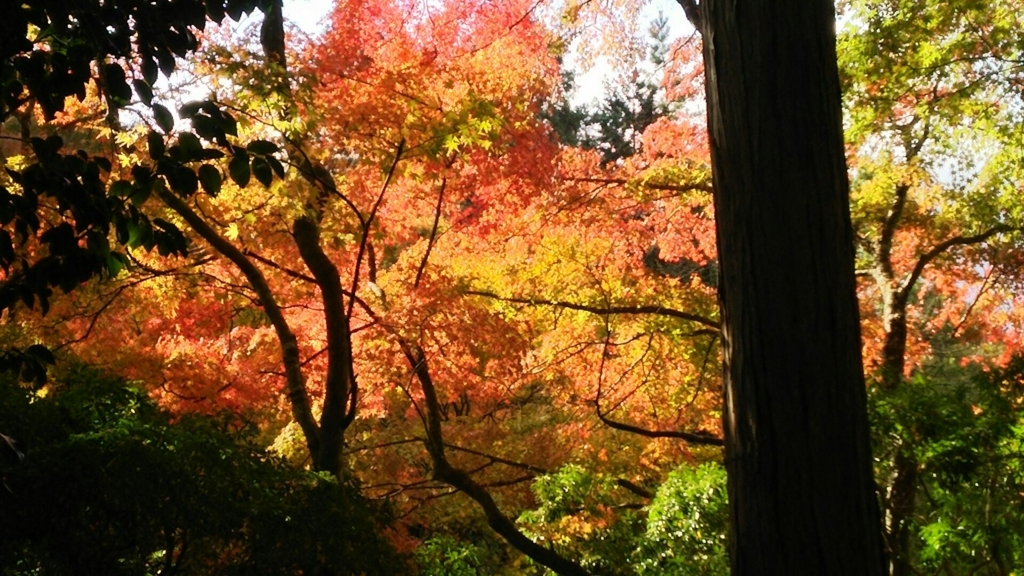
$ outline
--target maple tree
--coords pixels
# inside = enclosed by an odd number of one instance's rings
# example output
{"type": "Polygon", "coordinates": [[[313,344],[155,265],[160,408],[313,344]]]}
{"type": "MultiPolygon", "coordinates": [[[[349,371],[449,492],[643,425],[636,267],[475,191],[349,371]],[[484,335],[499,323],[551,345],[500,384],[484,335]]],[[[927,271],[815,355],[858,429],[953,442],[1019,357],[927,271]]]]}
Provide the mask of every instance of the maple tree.
{"type": "MultiPolygon", "coordinates": [[[[623,429],[715,445],[716,420],[702,410],[715,404],[712,355],[717,323],[706,315],[671,308],[667,293],[650,302],[659,285],[654,273],[675,275],[683,302],[714,313],[709,288],[695,271],[708,261],[710,221],[699,209],[707,193],[707,172],[697,163],[678,165],[652,147],[651,174],[634,181],[617,173],[601,179],[577,174],[593,157],[568,151],[564,159],[536,112],[555,70],[539,26],[524,18],[526,8],[479,12],[479,35],[457,41],[445,35],[462,29],[423,18],[421,36],[401,37],[411,25],[406,6],[362,8],[339,6],[337,42],[319,69],[322,100],[341,99],[347,105],[328,108],[315,132],[319,143],[345,154],[317,157],[301,128],[286,127],[280,137],[300,176],[257,193],[222,184],[216,197],[195,194],[186,203],[157,184],[153,192],[179,219],[219,254],[176,269],[142,258],[135,265],[150,282],[132,281],[135,296],[79,292],[67,311],[79,317],[54,328],[104,339],[132,340],[132,351],[120,364],[130,376],[161,383],[169,401],[187,406],[205,398],[272,405],[275,360],[251,358],[281,345],[289,402],[316,468],[344,475],[339,459],[342,434],[352,424],[357,398],[363,414],[398,417],[394,432],[408,432],[410,411],[421,411],[427,422],[416,441],[426,443],[435,475],[474,497],[485,509],[493,528],[540,561],[573,572],[573,564],[525,538],[482,486],[449,460],[457,456],[470,465],[475,457],[533,473],[542,468],[444,441],[442,423],[480,405],[492,427],[475,426],[481,439],[520,423],[506,420],[512,403],[545,403],[535,392],[587,407],[592,423],[567,421],[560,429],[535,427],[534,438],[572,438],[589,452],[588,435],[601,420],[623,429]],[[590,268],[589,277],[618,271],[623,280],[607,285],[599,279],[588,287],[592,303],[560,299],[539,261],[514,293],[486,261],[544,217],[552,259],[568,278],[590,268]],[[579,399],[573,365],[600,363],[594,400],[579,399]],[[677,407],[676,423],[704,431],[648,430],[637,427],[666,407],[677,407]],[[493,64],[510,50],[537,59],[537,66],[495,76],[493,64]],[[245,312],[244,302],[204,288],[210,279],[258,302],[262,312],[233,320],[229,311],[245,312]],[[389,42],[348,47],[367,25],[392,27],[389,42]],[[656,244],[601,222],[600,212],[611,203],[611,224],[632,221],[633,230],[661,236],[656,244]],[[528,318],[509,319],[510,305],[523,300],[548,304],[528,318]],[[99,323],[97,313],[119,310],[147,326],[99,323]],[[568,325],[535,352],[521,345],[559,323],[568,325]],[[420,389],[394,384],[410,377],[396,371],[395,359],[404,355],[420,389]],[[167,309],[168,288],[179,280],[191,296],[167,309]],[[672,225],[669,214],[688,211],[690,227],[672,225]],[[678,376],[697,385],[692,393],[667,384],[678,376]],[[699,351],[685,351],[690,338],[712,337],[699,351]],[[588,214],[559,215],[580,202],[592,211],[588,214]],[[340,271],[348,268],[355,289],[342,288],[340,271]],[[607,238],[583,245],[581,231],[607,238]],[[518,210],[526,217],[518,222],[497,217],[518,210]],[[566,241],[589,253],[563,254],[566,241]],[[562,167],[555,180],[538,166],[562,167]],[[472,48],[490,33],[496,37],[483,49],[472,48]],[[493,248],[466,254],[466,243],[493,248]],[[291,267],[300,258],[313,276],[291,267]],[[456,258],[442,269],[434,263],[445,257],[456,258]],[[596,341],[584,335],[597,329],[603,336],[596,341]],[[564,319],[566,309],[577,311],[572,322],[564,319]],[[625,292],[612,302],[609,290],[625,292]],[[350,17],[366,13],[366,24],[350,17]],[[696,196],[673,198],[689,189],[696,196]],[[477,74],[472,84],[459,76],[477,74]],[[358,127],[373,120],[371,132],[358,127]],[[363,393],[357,396],[357,369],[363,393]]],[[[248,82],[240,58],[250,63],[261,55],[242,50],[217,66],[232,76],[227,104],[241,117],[264,118],[248,126],[253,135],[289,118],[302,90],[276,102],[264,83],[248,82]]],[[[242,168],[228,163],[229,176],[240,185],[271,161],[275,148],[264,140],[249,146],[257,158],[242,168]]],[[[195,128],[218,108],[208,101],[183,108],[195,128]]],[[[616,458],[618,467],[658,445],[644,440],[616,458]]],[[[109,363],[110,351],[83,348],[80,354],[109,363]]],[[[370,428],[360,437],[388,443],[387,435],[370,428]]],[[[159,141],[145,135],[151,156],[161,157],[159,141]]],[[[231,55],[213,50],[211,60],[231,55]]],[[[473,426],[458,436],[474,438],[473,426]]]]}

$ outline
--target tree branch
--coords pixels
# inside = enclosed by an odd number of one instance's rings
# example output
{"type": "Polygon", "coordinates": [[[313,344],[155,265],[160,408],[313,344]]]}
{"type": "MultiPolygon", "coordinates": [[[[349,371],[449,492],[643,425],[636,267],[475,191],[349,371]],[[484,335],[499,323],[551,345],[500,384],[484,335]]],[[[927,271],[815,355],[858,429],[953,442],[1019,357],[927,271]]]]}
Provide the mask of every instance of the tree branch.
{"type": "Polygon", "coordinates": [[[426,249],[417,271],[414,282],[413,289],[418,288],[425,270],[432,249],[436,239],[441,213],[443,200],[447,182],[447,177],[445,176],[442,181],[438,195],[438,199],[434,214],[434,218],[426,249]]]}
{"type": "MultiPolygon", "coordinates": [[[[391,182],[405,147],[405,141],[403,138],[398,144],[394,159],[387,174],[381,190],[363,226],[363,232],[356,258],[355,268],[353,273],[352,284],[350,292],[354,295],[358,290],[359,275],[362,261],[367,249],[371,228],[377,212],[383,200],[385,194],[391,182]]],[[[347,314],[351,315],[354,303],[354,301],[350,301],[347,314]]]]}
{"type": "Polygon", "coordinates": [[[699,323],[711,329],[707,331],[696,331],[692,335],[708,333],[717,334],[721,325],[718,322],[706,317],[657,305],[623,306],[613,306],[601,307],[568,302],[534,298],[503,297],[491,292],[468,290],[464,294],[490,298],[505,302],[536,305],[542,305],[588,312],[601,315],[626,314],[651,314],[672,317],[699,323]]]}
{"type": "Polygon", "coordinates": [[[899,292],[899,298],[901,302],[906,302],[914,285],[920,278],[926,266],[952,247],[972,245],[981,243],[998,234],[1020,230],[1020,228],[999,224],[979,234],[971,236],[957,236],[949,239],[937,245],[920,257],[906,282],[899,292]]]}
{"type": "MultiPolygon", "coordinates": [[[[678,192],[701,191],[710,193],[714,190],[710,184],[701,182],[681,185],[669,184],[660,184],[647,181],[638,182],[642,187],[653,190],[658,190],[678,192]]],[[[575,177],[558,177],[560,181],[587,183],[614,185],[624,186],[630,183],[629,179],[615,178],[575,177]]]]}
{"type": "Polygon", "coordinates": [[[215,230],[202,218],[192,210],[185,201],[163,187],[156,186],[156,193],[167,206],[185,220],[193,230],[215,250],[230,260],[249,281],[274,329],[282,348],[282,362],[285,368],[286,388],[293,415],[302,430],[311,455],[318,455],[320,447],[320,431],[312,412],[304,375],[301,369],[301,361],[296,337],[288,324],[274,295],[261,271],[235,246],[215,230]]]}
{"type": "Polygon", "coordinates": [[[606,417],[598,407],[597,414],[600,420],[605,424],[611,428],[640,435],[649,438],[675,438],[684,440],[692,444],[719,446],[724,446],[724,440],[705,432],[698,432],[694,433],[682,431],[668,430],[651,430],[612,420],[606,417]]]}
{"type": "Polygon", "coordinates": [[[444,481],[473,499],[483,509],[490,527],[517,549],[539,563],[562,575],[573,576],[589,576],[583,567],[558,553],[533,541],[520,531],[510,519],[501,510],[487,489],[463,470],[453,467],[448,461],[444,452],[445,447],[441,427],[441,408],[425,357],[421,349],[400,339],[399,344],[420,384],[423,392],[426,406],[427,440],[425,444],[433,463],[435,477],[444,481]]]}
{"type": "Polygon", "coordinates": [[[301,280],[313,284],[317,284],[316,280],[312,277],[287,267],[281,265],[269,259],[264,257],[252,250],[248,249],[244,249],[243,254],[254,259],[259,262],[277,270],[293,278],[301,280]]]}
{"type": "Polygon", "coordinates": [[[995,267],[990,267],[984,277],[978,292],[962,315],[960,320],[954,328],[951,334],[951,338],[956,338],[960,330],[966,323],[975,308],[988,289],[994,282],[994,277],[998,277],[999,273],[995,267]]]}
{"type": "Polygon", "coordinates": [[[548,470],[533,465],[506,459],[501,457],[471,449],[444,442],[444,446],[449,449],[479,456],[487,459],[493,462],[498,463],[532,472],[536,474],[546,474],[548,470]]]}
{"type": "Polygon", "coordinates": [[[325,253],[321,245],[319,225],[309,216],[302,216],[294,221],[292,234],[302,259],[312,274],[320,291],[323,306],[326,332],[328,365],[326,374],[324,404],[320,421],[322,449],[317,462],[318,468],[335,474],[340,473],[340,462],[343,432],[354,416],[355,404],[355,379],[350,328],[350,307],[347,313],[338,269],[325,253]],[[351,407],[346,409],[346,403],[351,397],[351,407]]]}
{"type": "Polygon", "coordinates": [[[694,27],[699,33],[703,33],[703,17],[698,4],[696,0],[677,0],[681,7],[682,7],[687,18],[694,27]]]}
{"type": "Polygon", "coordinates": [[[891,258],[892,242],[905,206],[909,188],[909,184],[901,184],[896,187],[895,200],[882,224],[876,255],[883,276],[888,283],[894,279],[894,273],[891,258]]]}
{"type": "Polygon", "coordinates": [[[646,499],[654,499],[655,494],[644,488],[626,479],[616,479],[615,484],[631,492],[636,495],[646,499]]]}

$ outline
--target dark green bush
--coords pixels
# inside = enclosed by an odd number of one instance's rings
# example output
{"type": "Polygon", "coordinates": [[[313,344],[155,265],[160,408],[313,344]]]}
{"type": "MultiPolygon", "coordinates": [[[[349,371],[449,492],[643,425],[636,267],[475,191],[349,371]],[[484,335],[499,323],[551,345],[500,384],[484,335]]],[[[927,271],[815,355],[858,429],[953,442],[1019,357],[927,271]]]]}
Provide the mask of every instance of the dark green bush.
{"type": "Polygon", "coordinates": [[[363,499],[355,485],[291,468],[257,447],[254,427],[240,424],[237,417],[184,416],[176,420],[156,406],[143,391],[117,379],[106,378],[90,369],[75,369],[43,398],[9,381],[0,383],[0,430],[24,446],[24,459],[3,465],[4,486],[0,486],[0,565],[3,574],[103,575],[300,574],[401,574],[406,564],[380,534],[388,517],[363,499]]]}

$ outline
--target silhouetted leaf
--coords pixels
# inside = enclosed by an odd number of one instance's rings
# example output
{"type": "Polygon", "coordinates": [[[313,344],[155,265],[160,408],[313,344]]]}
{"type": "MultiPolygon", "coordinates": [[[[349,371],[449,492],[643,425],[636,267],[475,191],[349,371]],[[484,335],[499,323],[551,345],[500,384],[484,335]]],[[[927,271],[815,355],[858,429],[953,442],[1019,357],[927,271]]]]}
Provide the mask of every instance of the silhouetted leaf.
{"type": "Polygon", "coordinates": [[[220,191],[222,183],[222,176],[220,170],[213,165],[205,164],[198,169],[198,178],[205,192],[215,197],[220,191]]]}
{"type": "Polygon", "coordinates": [[[250,178],[250,168],[248,155],[244,153],[234,155],[228,166],[229,173],[233,181],[239,186],[243,188],[248,185],[250,178]]]}

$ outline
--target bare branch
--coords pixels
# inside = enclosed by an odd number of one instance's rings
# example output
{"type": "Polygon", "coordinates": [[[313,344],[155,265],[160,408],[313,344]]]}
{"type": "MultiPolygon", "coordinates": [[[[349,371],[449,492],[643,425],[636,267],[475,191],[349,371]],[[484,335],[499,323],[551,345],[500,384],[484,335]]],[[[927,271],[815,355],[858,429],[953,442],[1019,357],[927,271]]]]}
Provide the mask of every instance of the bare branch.
{"type": "Polygon", "coordinates": [[[504,464],[508,466],[530,471],[537,474],[547,474],[547,470],[530,464],[514,461],[490,454],[444,442],[444,446],[449,449],[479,456],[496,463],[504,464]]]}
{"type": "MultiPolygon", "coordinates": [[[[679,438],[695,444],[715,445],[724,446],[724,440],[702,432],[694,433],[679,431],[655,431],[646,429],[612,420],[607,417],[601,406],[602,393],[605,361],[607,357],[607,351],[610,341],[611,330],[606,315],[605,320],[605,337],[604,341],[605,353],[602,353],[598,373],[598,386],[597,393],[594,403],[597,416],[605,424],[611,428],[634,433],[647,437],[654,438],[664,437],[679,438]]],[[[621,400],[612,410],[622,404],[621,400]]],[[[640,388],[637,387],[631,394],[640,388]]]]}
{"type": "Polygon", "coordinates": [[[77,338],[64,342],[52,349],[53,353],[64,348],[84,341],[90,336],[100,317],[117,299],[125,290],[152,278],[145,278],[143,279],[119,286],[107,300],[102,304],[100,308],[90,315],[90,320],[86,330],[82,335],[77,338]]]}
{"type": "MultiPolygon", "coordinates": [[[[383,200],[385,194],[391,182],[403,152],[405,145],[405,141],[403,138],[398,144],[394,159],[388,172],[379,194],[363,226],[362,236],[356,258],[355,268],[352,279],[351,293],[355,294],[358,288],[359,274],[363,257],[366,252],[371,228],[377,212],[383,200]]],[[[347,316],[351,316],[354,303],[354,301],[350,301],[347,312],[347,316]]]]}
{"type": "Polygon", "coordinates": [[[535,479],[534,474],[526,474],[518,477],[506,480],[501,480],[483,484],[481,484],[482,487],[487,488],[506,487],[535,479]]]}
{"type": "Polygon", "coordinates": [[[316,284],[316,280],[312,277],[287,267],[281,265],[269,259],[264,257],[252,250],[244,248],[243,253],[257,261],[272,268],[282,272],[290,277],[304,281],[309,283],[316,284]]]}
{"type": "Polygon", "coordinates": [[[649,314],[673,317],[698,323],[708,327],[713,330],[695,331],[690,335],[711,334],[717,334],[721,325],[716,321],[703,316],[669,308],[659,305],[619,306],[594,306],[568,302],[534,298],[503,297],[491,292],[468,290],[465,294],[490,298],[506,302],[535,305],[542,305],[588,312],[601,315],[630,314],[649,314]]]}
{"type": "Polygon", "coordinates": [[[423,441],[423,439],[419,437],[412,437],[403,439],[371,445],[355,447],[346,451],[345,454],[350,454],[398,445],[402,445],[412,443],[419,443],[423,441]]]}
{"type": "Polygon", "coordinates": [[[626,479],[617,479],[615,484],[633,493],[634,494],[646,499],[650,499],[654,498],[655,494],[644,488],[626,479]]]}
{"type": "Polygon", "coordinates": [[[589,576],[582,566],[551,549],[541,545],[527,537],[500,508],[486,487],[473,479],[466,471],[452,466],[444,453],[445,446],[441,428],[441,408],[425,355],[419,347],[399,338],[399,344],[421,386],[426,406],[426,427],[427,435],[425,445],[433,463],[434,476],[466,494],[478,504],[485,513],[489,526],[514,547],[534,560],[560,574],[570,576],[589,576]]]}
{"type": "Polygon", "coordinates": [[[706,372],[707,365],[710,359],[710,357],[718,338],[718,334],[714,334],[711,339],[705,351],[697,383],[695,385],[693,395],[685,405],[685,407],[689,407],[696,401],[703,386],[704,379],[706,372]]]}
{"type": "Polygon", "coordinates": [[[954,328],[951,334],[951,338],[955,338],[966,323],[976,306],[987,291],[994,283],[994,279],[999,276],[998,269],[992,267],[986,272],[981,286],[978,292],[962,315],[960,320],[954,328]]]}
{"type": "Polygon", "coordinates": [[[598,409],[597,414],[600,420],[611,428],[640,435],[649,438],[672,438],[681,439],[693,444],[719,446],[724,446],[724,441],[723,439],[701,431],[695,433],[682,431],[668,430],[651,430],[612,420],[608,418],[598,409]]]}
{"type": "MultiPolygon", "coordinates": [[[[703,182],[679,185],[673,184],[664,184],[654,183],[647,181],[642,181],[638,183],[644,188],[652,190],[659,190],[677,192],[700,191],[711,193],[714,190],[710,184],[703,182]]],[[[621,178],[572,177],[558,177],[560,181],[624,186],[630,183],[630,180],[621,178]]]]}
{"type": "Polygon", "coordinates": [[[447,183],[447,177],[444,177],[439,190],[437,204],[435,210],[433,223],[425,252],[418,268],[413,286],[414,289],[418,288],[427,264],[432,249],[436,239],[441,214],[444,195],[447,183]]]}
{"type": "Polygon", "coordinates": [[[989,229],[979,234],[971,236],[958,236],[948,239],[934,247],[919,258],[913,270],[899,293],[900,302],[906,302],[914,285],[920,278],[926,266],[953,247],[979,244],[998,234],[1016,231],[1021,229],[1001,224],[989,229]]]}

